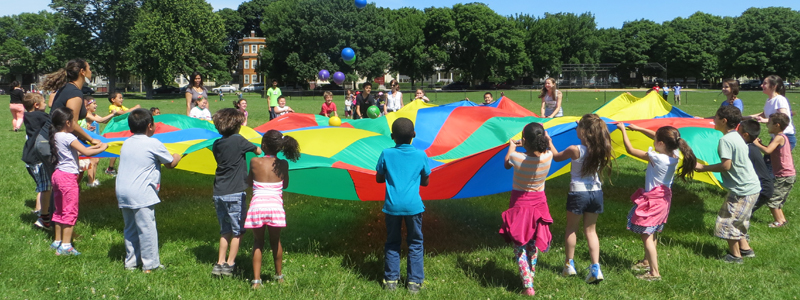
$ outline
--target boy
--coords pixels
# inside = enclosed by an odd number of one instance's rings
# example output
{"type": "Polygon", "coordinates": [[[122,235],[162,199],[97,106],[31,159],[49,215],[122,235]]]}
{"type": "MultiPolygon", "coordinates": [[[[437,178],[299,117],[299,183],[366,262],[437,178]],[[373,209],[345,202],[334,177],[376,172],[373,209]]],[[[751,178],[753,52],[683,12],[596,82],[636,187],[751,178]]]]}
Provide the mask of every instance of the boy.
{"type": "Polygon", "coordinates": [[[782,208],[787,199],[795,181],[796,175],[790,145],[787,146],[788,140],[783,131],[789,126],[790,122],[788,115],[781,113],[774,113],[769,118],[767,125],[768,131],[773,137],[772,141],[766,146],[762,145],[761,140],[757,138],[754,144],[764,153],[770,155],[770,159],[772,168],[773,175],[775,176],[774,191],[767,204],[770,209],[775,221],[768,226],[771,228],[783,227],[787,221],[783,213],[782,208]]]}
{"type": "Polygon", "coordinates": [[[278,106],[274,107],[273,111],[277,117],[284,115],[288,113],[293,113],[294,111],[293,109],[287,106],[286,105],[286,99],[284,96],[280,96],[277,98],[278,106]]]}
{"type": "Polygon", "coordinates": [[[356,96],[356,107],[354,117],[354,119],[359,119],[367,117],[367,111],[370,106],[377,105],[375,98],[371,94],[372,84],[369,82],[363,84],[363,92],[356,96]]]}
{"type": "Polygon", "coordinates": [[[51,184],[51,177],[55,167],[49,161],[50,157],[41,157],[34,151],[36,138],[42,128],[50,126],[50,116],[45,112],[46,106],[44,99],[40,94],[32,93],[27,93],[23,99],[23,106],[26,111],[23,116],[23,120],[26,130],[27,139],[24,145],[22,159],[26,164],[26,168],[36,184],[36,188],[37,196],[34,213],[39,215],[34,225],[40,228],[46,229],[50,228],[51,214],[50,216],[51,184]]]}
{"type": "Polygon", "coordinates": [[[398,118],[392,125],[392,132],[391,136],[397,145],[393,148],[384,149],[379,158],[376,168],[376,182],[381,183],[386,183],[385,200],[383,211],[385,215],[387,231],[387,241],[385,245],[385,259],[384,288],[388,290],[396,290],[400,276],[400,248],[402,240],[401,229],[404,220],[407,231],[407,243],[409,247],[407,277],[407,287],[410,293],[418,293],[424,280],[424,257],[423,238],[421,229],[424,207],[419,192],[419,186],[428,186],[431,170],[428,165],[428,159],[424,151],[414,149],[410,144],[415,135],[414,126],[411,120],[404,118],[398,118]]]}
{"type": "Polygon", "coordinates": [[[747,144],[749,152],[748,151],[748,156],[752,163],[755,171],[759,179],[761,191],[752,211],[753,214],[757,210],[769,200],[773,193],[773,176],[764,161],[759,148],[753,143],[759,136],[761,128],[759,122],[751,119],[742,121],[737,130],[747,144]]]}
{"type": "Polygon", "coordinates": [[[156,116],[161,115],[160,109],[157,107],[152,107],[151,106],[150,111],[153,116],[156,116]]]}
{"type": "Polygon", "coordinates": [[[269,88],[266,93],[268,104],[270,111],[270,120],[274,119],[277,116],[273,109],[278,105],[278,98],[282,96],[281,90],[277,87],[278,83],[277,80],[272,80],[272,87],[269,88]]]}
{"type": "Polygon", "coordinates": [[[486,92],[484,95],[484,102],[481,104],[485,105],[489,105],[492,104],[493,100],[493,96],[491,92],[486,92]]]}
{"type": "Polygon", "coordinates": [[[130,112],[128,119],[128,125],[133,135],[125,140],[120,150],[121,158],[118,175],[116,179],[116,195],[119,207],[122,211],[124,223],[124,243],[126,251],[124,266],[126,270],[135,270],[139,265],[146,274],[164,267],[160,262],[158,250],[158,239],[154,211],[154,205],[160,203],[158,194],[160,187],[161,163],[170,168],[175,168],[181,159],[181,154],[170,154],[166,147],[158,140],[152,137],[155,132],[154,120],[149,110],[138,108],[130,112]]]}
{"type": "Polygon", "coordinates": [[[232,276],[235,266],[235,259],[238,251],[240,239],[245,232],[243,225],[246,211],[244,207],[245,191],[253,182],[247,183],[248,174],[246,156],[247,152],[253,152],[257,155],[261,155],[261,149],[238,134],[241,126],[245,119],[243,113],[234,108],[225,108],[216,112],[212,118],[215,126],[222,137],[215,141],[212,146],[212,151],[217,164],[213,190],[213,198],[217,216],[221,229],[221,233],[218,261],[212,268],[212,275],[218,275],[232,276]],[[230,245],[230,250],[226,261],[226,254],[230,245]]]}
{"type": "Polygon", "coordinates": [[[741,120],[741,113],[739,109],[733,106],[722,106],[716,113],[714,120],[716,130],[720,131],[725,135],[719,140],[718,151],[721,162],[713,165],[703,165],[698,163],[695,168],[698,172],[720,172],[723,180],[723,186],[730,191],[717,216],[715,228],[715,236],[727,240],[729,247],[729,253],[721,259],[730,263],[743,263],[742,257],[756,257],[747,240],[748,236],[749,221],[753,207],[761,189],[758,178],[748,157],[748,148],[741,136],[736,131],[736,127],[741,120]]]}
{"type": "MultiPolygon", "coordinates": [[[[131,112],[132,110],[140,108],[140,105],[137,105],[130,109],[124,106],[123,103],[124,99],[122,93],[116,92],[111,92],[108,99],[111,104],[109,107],[109,113],[114,113],[117,115],[122,115],[131,112]]],[[[111,176],[116,176],[117,174],[115,168],[117,157],[113,157],[109,159],[109,165],[105,171],[105,173],[111,176]]]]}
{"type": "Polygon", "coordinates": [[[323,95],[324,99],[324,103],[322,104],[321,109],[320,115],[327,117],[331,117],[334,116],[338,117],[337,109],[335,103],[333,103],[333,96],[332,92],[328,91],[325,91],[323,95]]]}

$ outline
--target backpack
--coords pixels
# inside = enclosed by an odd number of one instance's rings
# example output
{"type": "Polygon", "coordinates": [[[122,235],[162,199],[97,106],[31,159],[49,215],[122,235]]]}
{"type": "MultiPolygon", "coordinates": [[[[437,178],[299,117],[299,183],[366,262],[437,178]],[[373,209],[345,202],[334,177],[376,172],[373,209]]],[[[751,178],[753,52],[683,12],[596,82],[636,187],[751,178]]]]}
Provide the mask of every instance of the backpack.
{"type": "Polygon", "coordinates": [[[31,165],[41,163],[48,165],[51,165],[51,156],[52,156],[50,144],[50,121],[47,121],[35,135],[27,140],[24,146],[22,160],[27,164],[31,165]]]}

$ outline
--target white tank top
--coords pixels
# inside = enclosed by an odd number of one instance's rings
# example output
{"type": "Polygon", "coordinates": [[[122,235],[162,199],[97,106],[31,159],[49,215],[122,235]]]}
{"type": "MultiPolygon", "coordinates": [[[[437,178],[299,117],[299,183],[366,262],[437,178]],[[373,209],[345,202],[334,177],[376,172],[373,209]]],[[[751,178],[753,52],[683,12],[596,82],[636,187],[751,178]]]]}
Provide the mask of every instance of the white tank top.
{"type": "Polygon", "coordinates": [[[570,174],[571,175],[570,188],[570,192],[595,191],[602,190],[602,184],[597,173],[595,171],[591,176],[583,177],[581,175],[581,171],[585,157],[586,149],[585,145],[578,145],[579,153],[579,159],[572,160],[570,174]]]}

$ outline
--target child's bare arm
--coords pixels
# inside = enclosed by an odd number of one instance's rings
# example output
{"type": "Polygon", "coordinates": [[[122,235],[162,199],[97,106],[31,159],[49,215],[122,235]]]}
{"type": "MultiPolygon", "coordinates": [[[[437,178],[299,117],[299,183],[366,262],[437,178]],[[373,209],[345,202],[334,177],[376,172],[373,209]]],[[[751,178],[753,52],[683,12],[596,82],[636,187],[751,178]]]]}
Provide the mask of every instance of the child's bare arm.
{"type": "Polygon", "coordinates": [[[173,159],[171,163],[167,164],[164,164],[165,167],[172,169],[176,167],[182,158],[181,154],[177,153],[173,153],[175,154],[172,154],[173,159]]]}
{"type": "Polygon", "coordinates": [[[618,129],[621,131],[624,145],[626,149],[627,153],[642,160],[649,161],[649,157],[646,152],[635,148],[632,145],[627,134],[625,124],[619,121],[617,124],[618,129]]]}
{"type": "Polygon", "coordinates": [[[428,186],[430,182],[430,176],[428,175],[423,173],[422,175],[421,173],[421,178],[420,185],[423,186],[428,186]]]}
{"type": "Polygon", "coordinates": [[[722,172],[730,170],[732,163],[733,162],[729,159],[721,159],[721,162],[713,165],[703,165],[699,163],[696,164],[695,169],[696,171],[701,172],[722,172]]]}
{"type": "Polygon", "coordinates": [[[655,139],[655,131],[632,124],[629,124],[628,127],[631,130],[638,131],[642,133],[648,137],[652,139],[655,139]]]}
{"type": "Polygon", "coordinates": [[[257,155],[261,155],[262,153],[262,149],[258,146],[257,146],[254,152],[257,155]]]}
{"type": "Polygon", "coordinates": [[[385,183],[385,175],[380,174],[376,174],[376,182],[379,183],[385,183]]]}
{"type": "Polygon", "coordinates": [[[508,151],[505,157],[504,164],[505,169],[509,169],[513,167],[513,166],[510,162],[511,155],[517,151],[515,150],[518,145],[518,141],[511,139],[509,141],[509,146],[508,151]]]}
{"type": "Polygon", "coordinates": [[[89,147],[84,146],[80,141],[75,140],[70,143],[71,147],[75,149],[81,154],[85,156],[93,156],[103,152],[107,149],[108,145],[104,143],[95,144],[89,147]]]}
{"type": "Polygon", "coordinates": [[[772,153],[777,147],[782,145],[785,144],[785,139],[782,137],[784,136],[776,135],[772,140],[767,146],[762,145],[762,141],[760,138],[756,138],[753,143],[755,145],[764,153],[767,154],[772,154],[772,153]]]}
{"type": "Polygon", "coordinates": [[[284,160],[281,160],[280,162],[283,176],[282,177],[283,185],[283,189],[287,189],[289,186],[289,168],[288,161],[284,160]]]}

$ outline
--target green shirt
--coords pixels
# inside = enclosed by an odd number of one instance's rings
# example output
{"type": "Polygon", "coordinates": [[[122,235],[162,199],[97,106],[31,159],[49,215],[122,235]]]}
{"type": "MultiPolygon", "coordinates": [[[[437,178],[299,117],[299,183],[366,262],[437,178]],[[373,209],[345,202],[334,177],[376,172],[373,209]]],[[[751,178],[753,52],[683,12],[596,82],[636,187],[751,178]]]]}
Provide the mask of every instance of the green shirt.
{"type": "Polygon", "coordinates": [[[723,180],[723,186],[738,196],[745,196],[759,193],[761,189],[760,182],[756,174],[752,163],[749,159],[749,151],[748,147],[738,132],[734,130],[724,135],[720,140],[718,146],[718,151],[720,159],[727,159],[731,160],[731,168],[726,172],[721,172],[720,174],[723,180]]]}
{"type": "Polygon", "coordinates": [[[278,105],[277,100],[282,94],[282,93],[280,89],[276,87],[274,88],[270,87],[267,91],[267,97],[269,97],[270,101],[270,107],[274,107],[278,105]]]}

